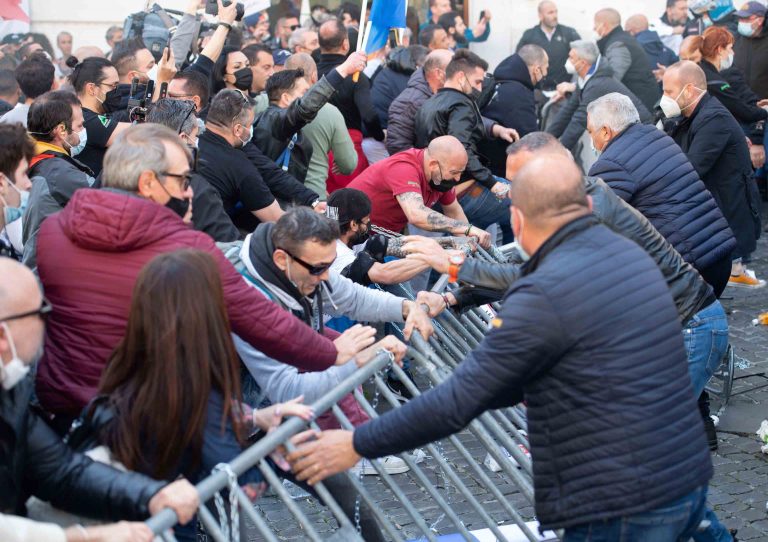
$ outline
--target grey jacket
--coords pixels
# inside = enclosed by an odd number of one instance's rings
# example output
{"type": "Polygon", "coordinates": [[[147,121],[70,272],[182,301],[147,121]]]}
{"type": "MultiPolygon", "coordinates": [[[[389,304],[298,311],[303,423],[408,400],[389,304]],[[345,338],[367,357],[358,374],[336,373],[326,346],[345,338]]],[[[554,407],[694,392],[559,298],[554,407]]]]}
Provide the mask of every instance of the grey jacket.
{"type": "MultiPolygon", "coordinates": [[[[711,288],[691,265],[686,262],[642,214],[618,197],[606,183],[596,177],[585,177],[585,183],[588,195],[592,197],[594,215],[605,225],[614,231],[635,242],[649,254],[659,267],[673,297],[681,323],[685,323],[695,314],[716,300],[711,288]]],[[[469,258],[462,266],[458,276],[459,280],[481,288],[496,291],[499,300],[503,294],[521,275],[520,265],[511,264],[492,264],[469,258]]],[[[480,297],[470,289],[465,289],[456,296],[460,305],[476,304],[474,300],[480,297]]],[[[482,301],[487,302],[489,293],[485,291],[482,301]]]]}
{"type": "Polygon", "coordinates": [[[92,172],[88,167],[67,155],[47,150],[44,154],[52,157],[36,161],[41,154],[35,157],[30,172],[32,183],[28,206],[22,220],[22,237],[24,245],[24,249],[22,262],[31,269],[36,269],[36,246],[37,234],[44,219],[53,214],[62,210],[77,189],[93,187],[95,180],[92,172]]]}

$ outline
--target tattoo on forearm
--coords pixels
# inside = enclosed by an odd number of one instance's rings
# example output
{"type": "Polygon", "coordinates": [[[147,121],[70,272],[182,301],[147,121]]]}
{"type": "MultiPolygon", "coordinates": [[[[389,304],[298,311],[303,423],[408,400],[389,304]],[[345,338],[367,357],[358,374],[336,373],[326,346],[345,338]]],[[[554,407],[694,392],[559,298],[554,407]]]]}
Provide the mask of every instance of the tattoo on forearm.
{"type": "Polygon", "coordinates": [[[405,258],[407,255],[402,248],[404,244],[402,238],[390,238],[388,243],[386,255],[399,258],[405,258]]]}
{"type": "Polygon", "coordinates": [[[451,232],[456,229],[467,229],[468,223],[450,218],[442,214],[435,211],[424,205],[424,201],[421,195],[415,192],[407,192],[396,196],[401,205],[409,207],[418,213],[426,215],[426,220],[429,230],[451,232]]]}

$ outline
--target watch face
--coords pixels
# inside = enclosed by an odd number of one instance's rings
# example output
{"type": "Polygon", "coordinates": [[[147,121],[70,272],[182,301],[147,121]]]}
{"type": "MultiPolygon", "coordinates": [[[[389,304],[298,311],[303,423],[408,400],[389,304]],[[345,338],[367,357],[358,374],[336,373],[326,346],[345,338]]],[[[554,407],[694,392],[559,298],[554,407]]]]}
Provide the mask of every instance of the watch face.
{"type": "Polygon", "coordinates": [[[449,261],[450,263],[455,265],[459,265],[463,264],[464,260],[464,257],[460,255],[454,255],[450,256],[449,261]]]}

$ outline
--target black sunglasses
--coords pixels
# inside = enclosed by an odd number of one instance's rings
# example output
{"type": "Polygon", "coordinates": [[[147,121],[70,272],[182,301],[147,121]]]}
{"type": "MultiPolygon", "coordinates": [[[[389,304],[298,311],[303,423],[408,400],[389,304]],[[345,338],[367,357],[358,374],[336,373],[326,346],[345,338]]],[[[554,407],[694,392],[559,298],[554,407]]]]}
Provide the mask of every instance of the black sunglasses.
{"type": "Polygon", "coordinates": [[[179,179],[184,179],[181,185],[182,191],[186,191],[190,186],[192,177],[191,173],[176,174],[162,171],[164,172],[159,172],[161,176],[178,178],[179,179]]]}
{"type": "Polygon", "coordinates": [[[307,270],[309,274],[313,276],[317,276],[321,275],[327,271],[333,264],[336,258],[331,262],[327,264],[319,265],[319,266],[310,264],[292,254],[287,250],[281,247],[277,247],[284,251],[287,254],[294,260],[303,266],[307,270]]]}
{"type": "Polygon", "coordinates": [[[12,320],[19,319],[31,316],[39,316],[41,319],[46,320],[48,315],[53,309],[52,305],[46,300],[48,299],[43,298],[41,305],[38,309],[18,314],[12,315],[2,319],[1,321],[7,322],[12,320]]]}

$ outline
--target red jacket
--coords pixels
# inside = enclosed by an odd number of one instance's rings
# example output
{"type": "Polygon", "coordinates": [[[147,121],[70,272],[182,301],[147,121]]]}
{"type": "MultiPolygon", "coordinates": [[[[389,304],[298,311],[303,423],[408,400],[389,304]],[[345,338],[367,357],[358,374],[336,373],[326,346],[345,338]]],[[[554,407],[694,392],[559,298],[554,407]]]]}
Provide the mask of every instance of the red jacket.
{"type": "Polygon", "coordinates": [[[184,248],[194,248],[210,253],[218,262],[232,330],[269,356],[305,370],[323,370],[334,363],[337,353],[334,344],[248,286],[208,236],[189,227],[172,211],[158,204],[126,193],[107,190],[79,189],[64,210],[45,219],[39,232],[37,252],[38,270],[46,296],[54,308],[48,320],[44,354],[38,367],[36,392],[45,409],[54,413],[77,415],[95,394],[105,363],[125,332],[133,287],[140,270],[156,255],[184,248]]]}

